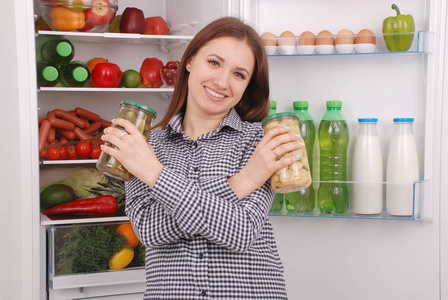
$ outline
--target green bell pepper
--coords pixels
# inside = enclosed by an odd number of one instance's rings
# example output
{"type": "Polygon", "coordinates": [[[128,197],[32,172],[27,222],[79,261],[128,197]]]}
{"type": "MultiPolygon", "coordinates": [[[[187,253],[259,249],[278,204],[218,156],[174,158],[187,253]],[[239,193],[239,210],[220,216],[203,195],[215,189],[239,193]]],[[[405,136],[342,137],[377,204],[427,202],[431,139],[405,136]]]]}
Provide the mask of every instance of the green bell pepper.
{"type": "Polygon", "coordinates": [[[393,4],[391,8],[397,12],[397,17],[389,17],[384,20],[382,29],[385,42],[387,47],[389,51],[393,52],[400,51],[407,51],[410,49],[414,36],[415,26],[413,17],[410,15],[402,15],[397,5],[393,4]]]}

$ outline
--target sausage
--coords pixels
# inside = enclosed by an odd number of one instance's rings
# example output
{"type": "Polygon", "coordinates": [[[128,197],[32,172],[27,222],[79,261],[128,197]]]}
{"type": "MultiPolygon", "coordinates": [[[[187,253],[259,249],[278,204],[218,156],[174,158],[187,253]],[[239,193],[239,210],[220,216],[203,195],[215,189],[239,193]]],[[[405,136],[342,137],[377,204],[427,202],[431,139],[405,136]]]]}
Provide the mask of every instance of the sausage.
{"type": "Polygon", "coordinates": [[[38,117],[38,125],[40,126],[45,119],[40,117],[38,117]]]}
{"type": "Polygon", "coordinates": [[[41,153],[44,149],[48,134],[50,130],[51,126],[50,122],[48,120],[44,120],[41,125],[39,131],[39,153],[41,153]]]}
{"type": "Polygon", "coordinates": [[[48,113],[47,111],[47,119],[51,118],[55,118],[56,116],[54,112],[53,111],[49,111],[48,113]]]}
{"type": "Polygon", "coordinates": [[[56,131],[54,127],[50,127],[50,129],[47,136],[47,142],[49,143],[53,143],[55,141],[56,131]]]}
{"type": "Polygon", "coordinates": [[[81,128],[85,128],[86,125],[85,122],[73,114],[69,112],[59,109],[55,109],[54,112],[56,116],[56,117],[61,118],[67,121],[72,122],[76,126],[81,128]]]}
{"type": "Polygon", "coordinates": [[[97,122],[101,120],[101,117],[97,114],[79,107],[78,107],[74,110],[76,114],[76,115],[80,117],[83,117],[90,121],[97,122]]]}
{"type": "Polygon", "coordinates": [[[57,132],[62,136],[68,139],[69,140],[75,140],[76,138],[76,136],[74,132],[72,131],[67,130],[63,130],[57,129],[57,132]]]}
{"type": "Polygon", "coordinates": [[[102,119],[100,120],[103,128],[107,128],[112,126],[112,122],[111,122],[107,120],[102,119]]]}
{"type": "Polygon", "coordinates": [[[71,122],[62,119],[54,118],[48,118],[52,126],[52,127],[59,128],[65,130],[69,130],[73,131],[75,127],[75,125],[71,122]]]}
{"type": "Polygon", "coordinates": [[[99,130],[102,126],[101,122],[99,121],[97,122],[92,122],[94,123],[90,124],[90,127],[88,128],[83,130],[83,132],[89,135],[99,130]]]}
{"type": "Polygon", "coordinates": [[[89,140],[93,137],[85,133],[84,132],[81,128],[77,127],[75,127],[74,131],[73,131],[77,138],[82,141],[83,140],[89,140]]]}

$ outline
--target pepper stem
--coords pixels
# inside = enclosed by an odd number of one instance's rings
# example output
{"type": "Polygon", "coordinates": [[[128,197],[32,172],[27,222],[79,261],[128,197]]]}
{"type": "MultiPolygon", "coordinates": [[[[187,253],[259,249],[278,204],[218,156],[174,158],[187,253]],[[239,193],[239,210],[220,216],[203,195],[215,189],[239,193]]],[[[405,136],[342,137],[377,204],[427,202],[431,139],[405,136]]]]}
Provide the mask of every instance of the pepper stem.
{"type": "Polygon", "coordinates": [[[397,12],[397,16],[401,14],[399,9],[397,5],[396,4],[392,4],[391,8],[397,12]]]}

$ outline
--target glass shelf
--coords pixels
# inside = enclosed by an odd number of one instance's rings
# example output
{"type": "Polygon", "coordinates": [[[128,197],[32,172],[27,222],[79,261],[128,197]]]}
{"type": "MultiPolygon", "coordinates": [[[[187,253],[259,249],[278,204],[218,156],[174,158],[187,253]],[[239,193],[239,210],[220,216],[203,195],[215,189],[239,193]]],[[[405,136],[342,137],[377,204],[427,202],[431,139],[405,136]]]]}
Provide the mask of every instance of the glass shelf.
{"type": "Polygon", "coordinates": [[[42,92],[123,92],[130,93],[128,92],[159,93],[171,93],[175,90],[171,86],[170,88],[166,87],[156,88],[107,88],[85,87],[80,88],[72,87],[42,87],[37,91],[42,92]]]}
{"type": "MultiPolygon", "coordinates": [[[[301,212],[290,209],[290,212],[286,208],[286,201],[284,201],[287,194],[278,194],[275,196],[283,199],[283,208],[279,211],[269,213],[270,216],[293,217],[304,217],[329,218],[367,219],[390,220],[422,221],[430,217],[430,207],[429,198],[430,185],[429,187],[430,179],[422,179],[409,185],[409,189],[412,189],[413,195],[413,211],[412,215],[406,216],[399,216],[389,215],[386,211],[385,198],[387,186],[393,184],[385,182],[381,183],[383,188],[383,211],[379,214],[357,214],[353,212],[351,208],[352,194],[352,189],[355,184],[366,184],[368,183],[355,182],[351,181],[343,182],[342,183],[346,183],[349,191],[349,198],[350,206],[348,210],[345,214],[324,214],[319,212],[316,205],[312,212],[301,212]]],[[[315,191],[317,196],[317,188],[320,182],[316,181],[314,184],[315,191]]],[[[332,182],[336,183],[342,184],[340,182],[332,182]]]]}
{"type": "MultiPolygon", "coordinates": [[[[266,47],[267,54],[271,57],[294,56],[330,56],[353,55],[380,54],[385,54],[389,55],[394,54],[427,54],[433,52],[434,38],[434,33],[429,31],[419,31],[414,33],[414,38],[411,46],[408,51],[402,51],[392,52],[388,50],[384,40],[384,36],[388,36],[399,35],[397,34],[387,34],[375,35],[376,43],[372,48],[370,44],[364,44],[358,48],[357,44],[353,46],[352,50],[348,50],[344,49],[339,52],[335,49],[329,53],[317,53],[316,47],[312,53],[306,53],[306,51],[311,52],[312,49],[298,48],[302,46],[273,46],[266,47]],[[356,49],[360,49],[358,53],[356,49]],[[345,50],[349,52],[341,52],[345,50]]],[[[278,41],[287,38],[277,38],[278,41]]],[[[298,37],[294,37],[296,40],[296,45],[298,37]]],[[[336,39],[336,36],[332,37],[336,39]]]]}

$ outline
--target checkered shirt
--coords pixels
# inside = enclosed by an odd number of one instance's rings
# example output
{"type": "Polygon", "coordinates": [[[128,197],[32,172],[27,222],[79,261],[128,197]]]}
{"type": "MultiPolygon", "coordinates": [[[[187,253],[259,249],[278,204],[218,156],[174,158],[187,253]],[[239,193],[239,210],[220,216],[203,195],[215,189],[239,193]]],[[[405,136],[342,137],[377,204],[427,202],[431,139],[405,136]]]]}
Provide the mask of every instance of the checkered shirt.
{"type": "Polygon", "coordinates": [[[151,134],[149,143],[153,146],[157,157],[164,167],[153,189],[137,179],[126,183],[126,212],[141,242],[147,247],[146,258],[146,292],[143,299],[168,299],[173,300],[202,299],[253,299],[262,300],[287,299],[282,265],[278,253],[271,225],[267,216],[274,194],[268,182],[242,200],[238,199],[227,182],[227,178],[237,174],[249,160],[263,135],[262,124],[242,121],[233,108],[216,130],[205,134],[192,141],[181,129],[182,116],[177,114],[163,131],[154,130],[151,134]]]}

